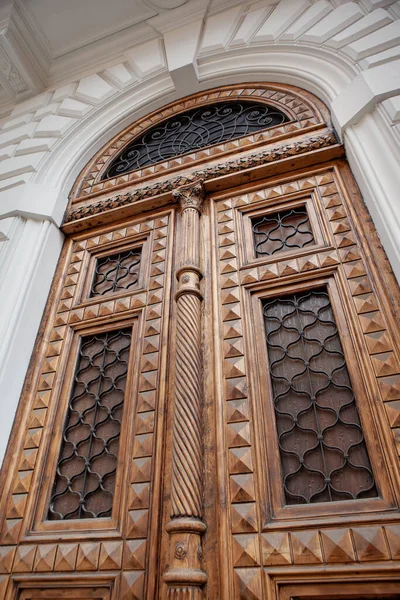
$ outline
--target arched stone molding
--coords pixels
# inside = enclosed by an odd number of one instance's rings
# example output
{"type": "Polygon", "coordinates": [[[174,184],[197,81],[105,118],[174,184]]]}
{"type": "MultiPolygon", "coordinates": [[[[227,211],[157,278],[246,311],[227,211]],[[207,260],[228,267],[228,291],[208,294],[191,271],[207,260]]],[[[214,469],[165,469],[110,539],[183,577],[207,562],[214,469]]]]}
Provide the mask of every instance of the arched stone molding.
{"type": "Polygon", "coordinates": [[[400,11],[396,2],[389,0],[363,0],[359,3],[336,0],[268,2],[258,2],[234,2],[213,7],[204,15],[205,7],[191,19],[189,10],[180,20],[154,21],[160,37],[125,51],[121,61],[65,84],[53,91],[46,91],[16,106],[0,133],[0,232],[0,272],[3,282],[3,292],[9,300],[3,303],[0,331],[13,332],[0,337],[0,392],[9,409],[8,419],[2,419],[1,440],[7,440],[53,272],[61,249],[61,237],[58,230],[74,180],[91,157],[119,131],[134,121],[176,99],[220,85],[269,81],[294,85],[313,93],[327,104],[338,132],[345,144],[350,162],[394,271],[400,277],[400,243],[398,213],[400,133],[397,107],[400,94],[400,11]],[[25,264],[25,278],[12,275],[21,264],[25,264]]]}

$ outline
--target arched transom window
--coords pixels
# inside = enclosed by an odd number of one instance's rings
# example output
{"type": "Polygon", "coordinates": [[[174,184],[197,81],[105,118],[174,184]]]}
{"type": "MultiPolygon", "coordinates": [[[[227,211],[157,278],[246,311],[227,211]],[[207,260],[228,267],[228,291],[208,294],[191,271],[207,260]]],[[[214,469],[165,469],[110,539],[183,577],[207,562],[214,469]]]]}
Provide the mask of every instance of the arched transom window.
{"type": "Polygon", "coordinates": [[[204,148],[230,140],[249,135],[255,132],[279,125],[289,120],[287,116],[280,110],[270,105],[252,101],[226,101],[196,108],[174,116],[151,128],[142,135],[133,140],[114,160],[102,176],[102,180],[117,176],[135,169],[154,164],[204,148]]]}

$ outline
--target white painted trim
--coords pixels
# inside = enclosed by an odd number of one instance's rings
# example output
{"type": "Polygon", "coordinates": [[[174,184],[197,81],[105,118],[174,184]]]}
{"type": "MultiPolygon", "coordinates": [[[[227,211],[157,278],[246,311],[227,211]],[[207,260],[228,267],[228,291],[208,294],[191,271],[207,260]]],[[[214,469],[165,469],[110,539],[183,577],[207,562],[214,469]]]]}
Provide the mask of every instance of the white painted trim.
{"type": "Polygon", "coordinates": [[[331,106],[333,120],[339,132],[360,120],[362,116],[369,112],[379,103],[400,93],[400,60],[396,60],[370,69],[361,73],[343,90],[341,94],[334,99],[331,106]]]}
{"type": "Polygon", "coordinates": [[[376,109],[373,113],[365,115],[361,121],[346,129],[344,137],[347,156],[351,168],[362,193],[363,197],[374,223],[395,274],[400,282],[400,179],[399,148],[381,115],[376,109]]]}
{"type": "Polygon", "coordinates": [[[0,462],[5,451],[28,365],[57,262],[61,251],[63,238],[60,231],[48,221],[40,221],[26,220],[19,217],[15,219],[13,230],[10,234],[10,240],[1,244],[5,254],[1,267],[1,275],[0,296],[2,300],[2,312],[0,322],[0,388],[1,408],[0,431],[0,462]]]}

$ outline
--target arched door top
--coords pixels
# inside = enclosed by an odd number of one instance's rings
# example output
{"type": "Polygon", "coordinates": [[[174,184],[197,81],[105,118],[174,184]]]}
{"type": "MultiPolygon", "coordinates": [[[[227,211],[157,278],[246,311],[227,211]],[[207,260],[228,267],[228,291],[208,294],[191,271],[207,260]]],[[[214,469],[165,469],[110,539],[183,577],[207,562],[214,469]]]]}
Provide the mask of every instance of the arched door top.
{"type": "Polygon", "coordinates": [[[310,132],[330,123],[329,113],[321,101],[311,94],[293,86],[260,83],[246,86],[241,85],[220,87],[176,101],[135,122],[116,136],[93,157],[80,174],[71,193],[71,200],[94,194],[99,194],[111,188],[117,188],[206,161],[217,156],[229,154],[241,148],[248,149],[302,132],[310,132]],[[194,119],[206,120],[208,112],[200,111],[204,107],[209,107],[216,122],[220,124],[216,133],[207,128],[203,137],[192,140],[187,134],[194,119]],[[160,138],[166,142],[168,137],[166,130],[168,126],[180,129],[183,142],[178,148],[160,147],[160,138]],[[224,120],[230,117],[229,130],[223,130],[224,120]],[[239,128],[237,116],[241,119],[239,128]],[[253,122],[249,117],[253,114],[253,122]]]}

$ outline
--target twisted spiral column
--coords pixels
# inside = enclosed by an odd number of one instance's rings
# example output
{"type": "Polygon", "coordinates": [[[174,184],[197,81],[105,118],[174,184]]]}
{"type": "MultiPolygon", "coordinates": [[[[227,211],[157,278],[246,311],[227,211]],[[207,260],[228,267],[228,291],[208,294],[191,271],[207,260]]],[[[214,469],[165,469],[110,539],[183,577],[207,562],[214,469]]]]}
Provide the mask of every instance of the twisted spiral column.
{"type": "Polygon", "coordinates": [[[187,293],[178,298],[176,363],[175,372],[174,419],[173,452],[173,477],[171,505],[172,506],[171,517],[176,518],[182,515],[201,518],[201,491],[199,483],[202,477],[202,449],[200,411],[200,376],[201,364],[200,341],[200,300],[195,294],[187,293]]]}
{"type": "Polygon", "coordinates": [[[201,307],[202,297],[200,291],[200,212],[204,195],[202,182],[195,182],[176,189],[174,195],[180,202],[182,210],[182,234],[181,239],[182,257],[180,266],[176,273],[178,281],[178,290],[176,294],[177,310],[176,353],[174,388],[174,401],[171,502],[171,520],[167,525],[167,530],[170,536],[170,555],[169,568],[163,578],[169,585],[168,600],[199,600],[203,597],[202,588],[207,579],[207,575],[201,568],[202,551],[201,537],[206,528],[202,518],[203,468],[201,381],[202,362],[201,347],[201,307]]]}

